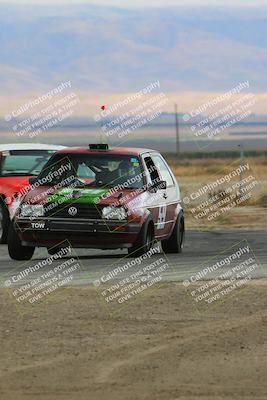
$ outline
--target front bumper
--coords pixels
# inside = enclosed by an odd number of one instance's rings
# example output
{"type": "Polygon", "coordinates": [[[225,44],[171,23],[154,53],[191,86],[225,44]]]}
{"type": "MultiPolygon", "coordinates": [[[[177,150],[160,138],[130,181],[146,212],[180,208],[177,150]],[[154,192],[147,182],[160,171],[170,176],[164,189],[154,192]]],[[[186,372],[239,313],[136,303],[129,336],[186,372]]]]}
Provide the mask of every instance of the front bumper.
{"type": "Polygon", "coordinates": [[[55,245],[67,239],[74,247],[104,248],[108,249],[130,247],[136,241],[142,226],[141,223],[122,221],[109,221],[103,220],[77,219],[49,218],[37,218],[33,220],[26,218],[19,218],[14,221],[14,226],[19,235],[23,245],[31,245],[39,247],[43,246],[45,247],[55,245]]]}

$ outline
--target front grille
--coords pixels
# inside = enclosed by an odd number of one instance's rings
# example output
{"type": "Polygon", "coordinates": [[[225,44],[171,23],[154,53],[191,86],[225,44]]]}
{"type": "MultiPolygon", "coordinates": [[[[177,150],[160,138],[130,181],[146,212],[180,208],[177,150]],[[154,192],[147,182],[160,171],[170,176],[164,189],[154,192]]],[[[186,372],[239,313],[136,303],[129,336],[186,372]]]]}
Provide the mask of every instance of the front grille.
{"type": "Polygon", "coordinates": [[[87,219],[102,219],[102,212],[103,206],[92,204],[79,204],[74,202],[67,205],[66,204],[58,205],[55,207],[53,207],[53,203],[48,203],[45,207],[45,217],[64,218],[68,218],[72,219],[76,218],[87,219]]]}

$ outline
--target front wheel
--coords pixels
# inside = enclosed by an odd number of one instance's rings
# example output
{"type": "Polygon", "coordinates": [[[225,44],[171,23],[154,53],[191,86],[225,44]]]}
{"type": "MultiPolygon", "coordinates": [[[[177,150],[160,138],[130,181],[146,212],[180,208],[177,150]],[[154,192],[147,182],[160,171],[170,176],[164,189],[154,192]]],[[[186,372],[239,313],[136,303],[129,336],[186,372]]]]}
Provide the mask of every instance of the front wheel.
{"type": "Polygon", "coordinates": [[[35,247],[26,246],[22,246],[22,244],[17,232],[14,228],[14,227],[13,223],[11,223],[9,228],[8,237],[8,249],[9,255],[11,259],[21,261],[26,260],[30,260],[32,257],[34,253],[35,249],[35,247]]]}
{"type": "Polygon", "coordinates": [[[58,252],[62,250],[62,247],[54,247],[50,248],[47,248],[48,254],[52,256],[57,254],[58,252]]]}
{"type": "Polygon", "coordinates": [[[8,231],[10,219],[9,221],[9,213],[6,205],[0,200],[0,243],[3,244],[7,243],[8,231]]]}
{"type": "Polygon", "coordinates": [[[150,224],[147,226],[143,226],[137,240],[132,247],[128,249],[128,255],[132,257],[138,257],[148,252],[151,248],[154,242],[154,231],[153,226],[154,225],[150,224]]]}
{"type": "Polygon", "coordinates": [[[162,248],[165,253],[182,253],[184,241],[185,231],[184,219],[183,214],[179,214],[175,225],[172,233],[169,239],[165,240],[162,241],[162,248]]]}

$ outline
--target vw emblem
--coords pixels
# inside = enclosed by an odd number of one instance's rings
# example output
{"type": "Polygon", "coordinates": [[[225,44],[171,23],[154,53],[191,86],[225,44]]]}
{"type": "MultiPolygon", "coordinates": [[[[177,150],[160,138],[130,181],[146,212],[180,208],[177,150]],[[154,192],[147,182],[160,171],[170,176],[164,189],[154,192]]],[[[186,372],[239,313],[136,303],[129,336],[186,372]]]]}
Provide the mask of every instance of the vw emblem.
{"type": "Polygon", "coordinates": [[[78,211],[77,208],[74,207],[70,207],[68,211],[68,214],[71,216],[75,216],[76,215],[78,211]]]}

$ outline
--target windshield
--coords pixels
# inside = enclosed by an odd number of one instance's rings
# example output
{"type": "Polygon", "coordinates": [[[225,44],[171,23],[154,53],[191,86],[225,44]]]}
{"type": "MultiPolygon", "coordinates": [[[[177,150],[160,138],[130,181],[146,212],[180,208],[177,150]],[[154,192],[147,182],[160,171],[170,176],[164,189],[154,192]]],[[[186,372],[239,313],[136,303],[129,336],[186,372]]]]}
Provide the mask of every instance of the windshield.
{"type": "Polygon", "coordinates": [[[35,150],[23,151],[18,150],[12,151],[3,152],[1,163],[1,176],[27,176],[38,175],[51,156],[56,151],[51,151],[35,150]]]}
{"type": "Polygon", "coordinates": [[[132,189],[144,187],[144,175],[140,159],[136,156],[113,155],[107,154],[100,155],[86,154],[59,154],[52,158],[47,166],[41,173],[38,178],[39,184],[50,186],[54,185],[69,186],[73,184],[77,187],[108,188],[118,187],[118,189],[127,188],[132,189]]]}

